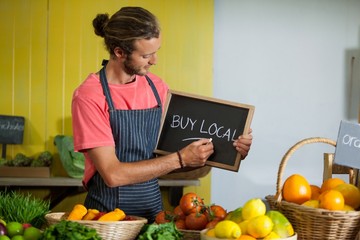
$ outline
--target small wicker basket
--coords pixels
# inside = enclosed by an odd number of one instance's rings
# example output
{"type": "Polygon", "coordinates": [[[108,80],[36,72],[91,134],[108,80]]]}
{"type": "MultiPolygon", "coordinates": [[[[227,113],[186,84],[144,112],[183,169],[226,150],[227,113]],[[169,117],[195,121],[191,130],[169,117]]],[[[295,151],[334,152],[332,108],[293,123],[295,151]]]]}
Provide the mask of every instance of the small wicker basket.
{"type": "Polygon", "coordinates": [[[200,232],[202,231],[194,230],[180,230],[181,233],[183,233],[183,237],[182,240],[200,240],[200,232]]]}
{"type": "MultiPolygon", "coordinates": [[[[102,239],[107,240],[134,240],[140,232],[143,226],[147,223],[147,219],[140,217],[131,216],[135,220],[113,221],[96,221],[86,220],[74,221],[89,227],[95,229],[102,239]]],[[[49,225],[55,224],[61,221],[61,220],[65,220],[68,214],[64,212],[56,212],[45,215],[45,219],[46,219],[49,225]]]]}
{"type": "Polygon", "coordinates": [[[360,229],[360,211],[352,211],[348,212],[342,211],[333,211],[322,209],[308,207],[282,200],[282,178],[285,167],[292,154],[302,146],[306,144],[315,143],[325,143],[336,147],[336,142],[332,140],[324,138],[315,137],[313,138],[308,138],[298,142],[288,150],[282,159],[278,171],[276,191],[276,195],[270,195],[266,197],[271,209],[277,210],[281,212],[289,219],[298,235],[298,239],[305,240],[354,240],[360,229]]]}

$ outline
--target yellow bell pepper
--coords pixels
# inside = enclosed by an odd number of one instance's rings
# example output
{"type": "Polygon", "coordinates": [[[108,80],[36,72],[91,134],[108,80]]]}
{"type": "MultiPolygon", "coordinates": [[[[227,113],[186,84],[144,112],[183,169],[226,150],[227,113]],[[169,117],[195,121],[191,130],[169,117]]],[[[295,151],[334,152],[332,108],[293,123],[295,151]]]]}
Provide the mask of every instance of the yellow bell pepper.
{"type": "Polygon", "coordinates": [[[98,219],[98,221],[119,221],[123,220],[126,216],[124,212],[124,211],[120,210],[122,209],[117,208],[112,211],[105,214],[98,219]]]}
{"type": "Polygon", "coordinates": [[[92,220],[97,217],[98,213],[99,215],[99,210],[95,209],[88,209],[86,215],[81,219],[84,220],[92,220]]]}
{"type": "Polygon", "coordinates": [[[80,204],[76,204],[73,208],[68,217],[67,216],[67,220],[80,220],[84,217],[87,212],[87,208],[84,205],[80,204]]]}

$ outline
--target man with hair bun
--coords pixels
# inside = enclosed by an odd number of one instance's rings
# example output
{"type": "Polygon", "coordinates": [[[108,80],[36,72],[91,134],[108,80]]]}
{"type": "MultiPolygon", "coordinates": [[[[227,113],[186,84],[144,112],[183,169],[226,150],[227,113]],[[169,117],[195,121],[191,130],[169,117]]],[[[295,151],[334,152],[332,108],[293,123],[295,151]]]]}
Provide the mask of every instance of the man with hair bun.
{"type": "MultiPolygon", "coordinates": [[[[150,66],[157,64],[157,53],[161,46],[161,33],[158,20],[152,13],[140,7],[123,7],[110,17],[106,14],[98,14],[93,21],[94,33],[103,38],[106,48],[109,53],[109,60],[103,62],[103,66],[99,72],[91,73],[79,87],[73,92],[72,109],[72,119],[75,150],[84,153],[86,161],[83,183],[88,192],[84,203],[87,208],[94,208],[100,211],[111,211],[116,208],[120,208],[128,215],[142,216],[153,222],[157,213],[162,210],[162,200],[157,178],[170,172],[196,168],[204,166],[208,158],[215,151],[212,143],[206,144],[209,139],[201,139],[193,142],[177,152],[164,156],[156,157],[153,152],[155,148],[160,127],[161,117],[169,87],[161,78],[149,72],[150,66]]],[[[252,136],[250,131],[249,134],[241,136],[234,142],[234,146],[244,159],[247,155],[252,142],[252,136]]]]}

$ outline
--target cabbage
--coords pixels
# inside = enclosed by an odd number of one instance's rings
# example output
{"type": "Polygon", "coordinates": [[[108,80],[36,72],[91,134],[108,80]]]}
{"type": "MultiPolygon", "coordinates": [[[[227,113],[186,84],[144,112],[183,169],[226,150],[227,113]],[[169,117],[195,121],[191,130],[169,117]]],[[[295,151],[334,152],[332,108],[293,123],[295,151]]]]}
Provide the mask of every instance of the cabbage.
{"type": "Polygon", "coordinates": [[[54,142],[58,150],[60,157],[60,159],[65,170],[70,177],[75,178],[82,178],[84,174],[85,164],[85,158],[83,154],[84,153],[76,152],[74,150],[73,136],[59,135],[57,135],[54,140],[54,142]]]}

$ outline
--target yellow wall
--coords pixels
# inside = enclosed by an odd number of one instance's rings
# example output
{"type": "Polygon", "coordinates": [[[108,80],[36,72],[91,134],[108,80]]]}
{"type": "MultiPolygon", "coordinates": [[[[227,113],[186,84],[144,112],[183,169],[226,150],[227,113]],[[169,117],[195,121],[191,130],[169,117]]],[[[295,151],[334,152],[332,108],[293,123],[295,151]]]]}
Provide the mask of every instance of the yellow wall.
{"type": "MultiPolygon", "coordinates": [[[[106,13],[112,14],[123,6],[143,6],[158,16],[162,26],[163,42],[159,55],[159,63],[151,70],[156,74],[162,77],[172,89],[194,93],[206,96],[212,96],[213,20],[213,0],[126,0],[108,0],[104,1],[86,0],[0,0],[0,26],[2,33],[0,37],[0,62],[1,89],[0,114],[24,116],[25,122],[24,141],[22,145],[7,145],[7,158],[12,158],[16,153],[21,152],[30,156],[46,150],[56,153],[53,141],[55,136],[59,134],[72,135],[71,116],[71,104],[72,92],[85,78],[91,72],[95,72],[100,68],[102,59],[108,57],[103,45],[102,38],[97,37],[93,32],[91,22],[97,13],[106,13]]],[[[210,198],[210,174],[201,180],[201,187],[188,187],[185,191],[196,191],[208,202],[210,198]]],[[[58,158],[55,158],[53,175],[63,175],[64,172],[58,158]]]]}

